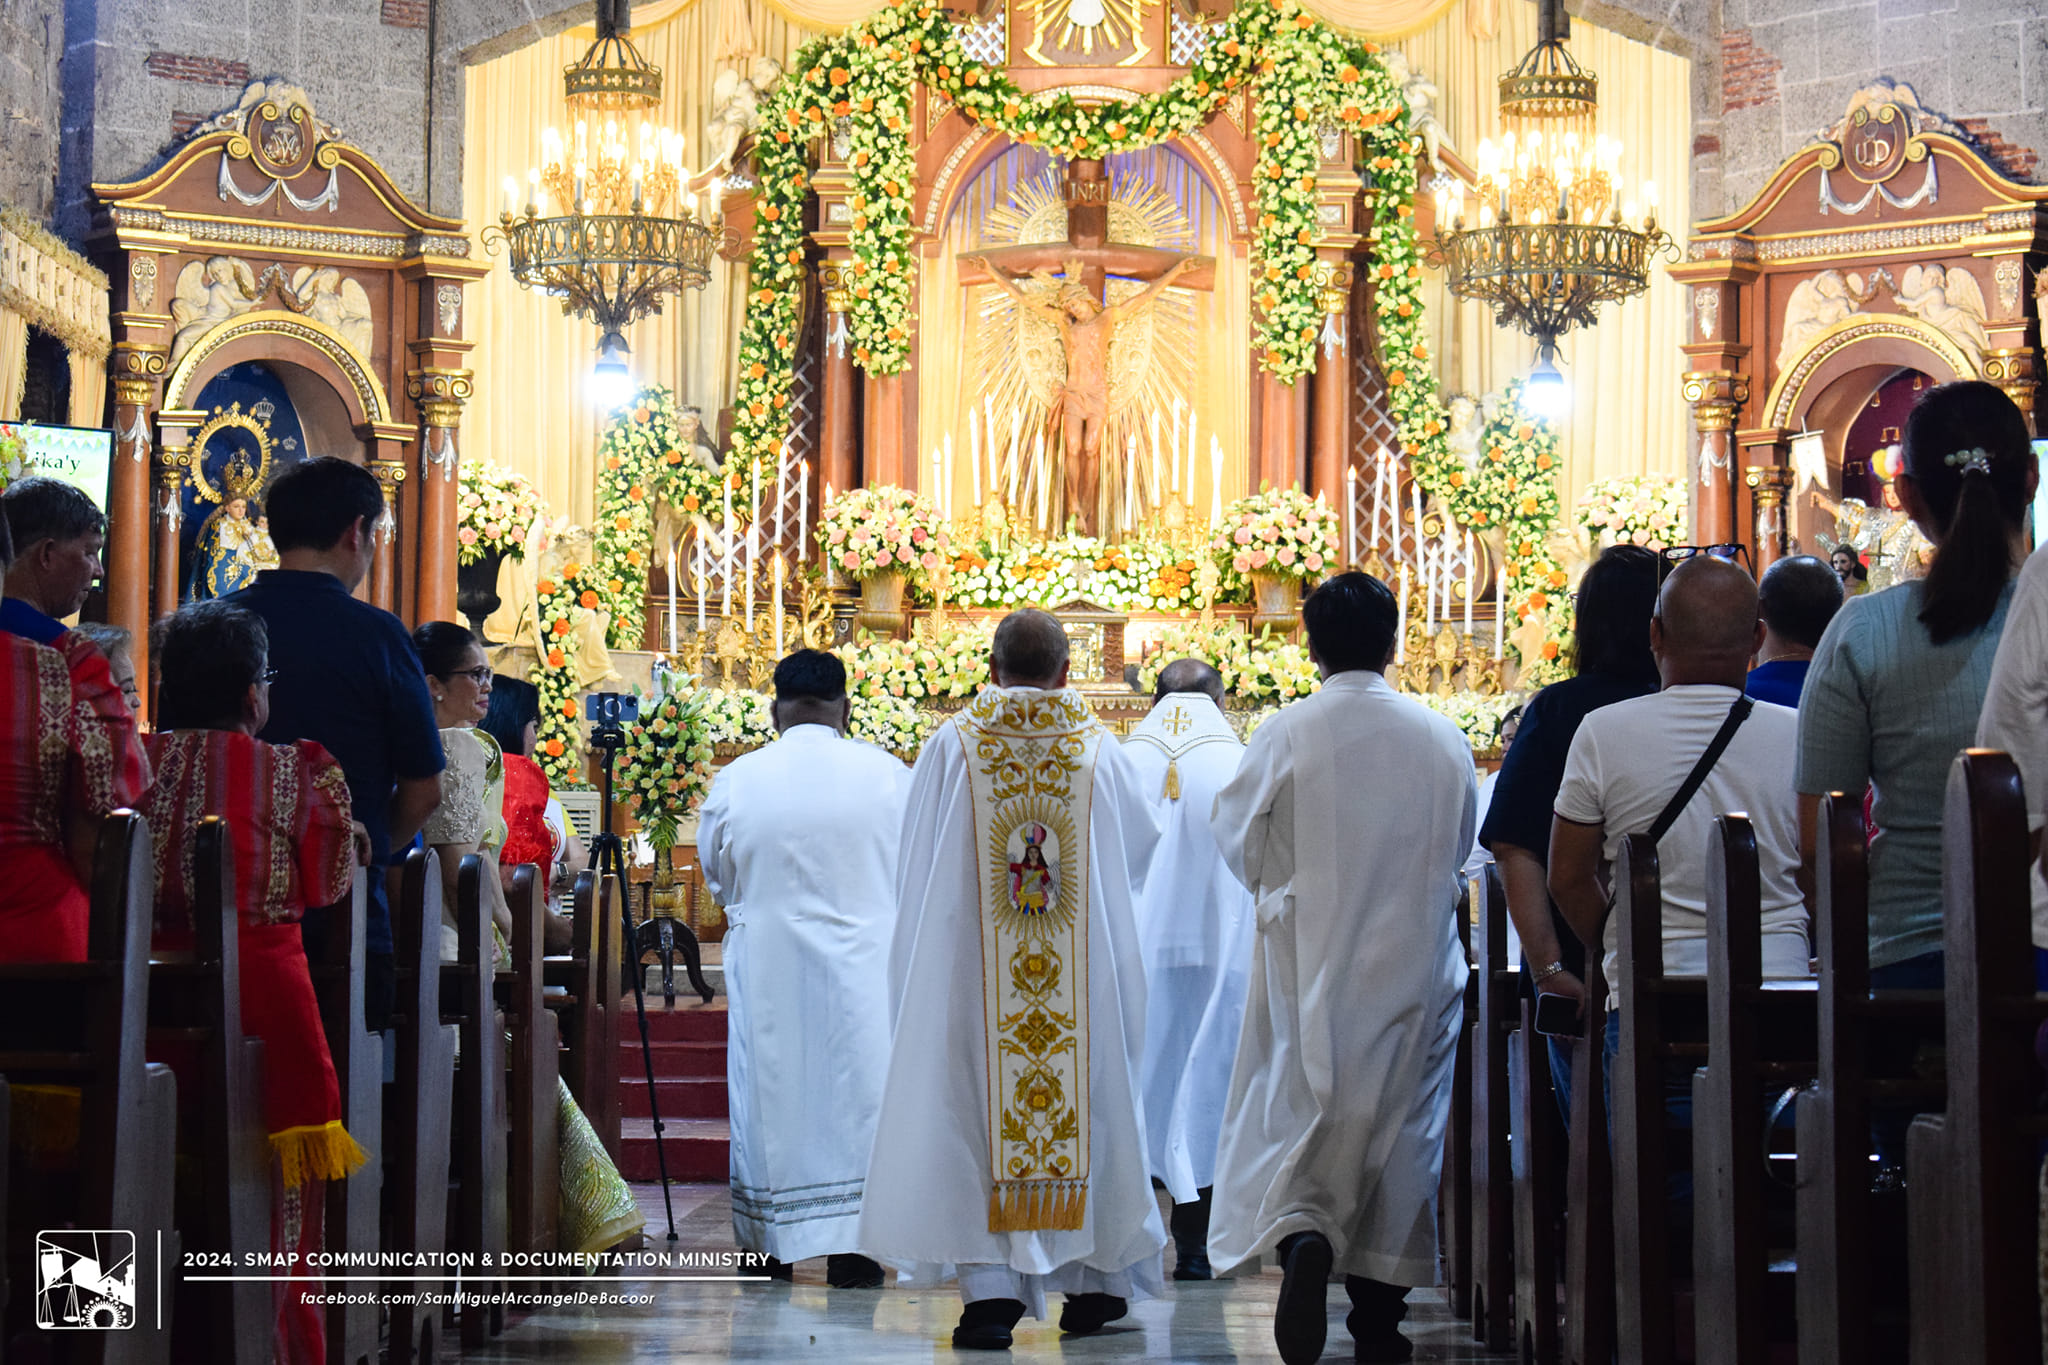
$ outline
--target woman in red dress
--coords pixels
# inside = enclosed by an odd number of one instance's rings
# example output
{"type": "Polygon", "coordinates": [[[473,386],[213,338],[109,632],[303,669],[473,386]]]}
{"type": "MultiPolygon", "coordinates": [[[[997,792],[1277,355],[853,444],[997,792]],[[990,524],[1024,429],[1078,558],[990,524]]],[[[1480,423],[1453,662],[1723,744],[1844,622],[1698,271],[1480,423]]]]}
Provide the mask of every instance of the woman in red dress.
{"type": "MultiPolygon", "coordinates": [[[[76,631],[60,633],[50,645],[0,629],[0,862],[8,871],[0,881],[0,962],[84,961],[86,952],[91,862],[101,816],[137,803],[150,783],[150,770],[132,717],[100,651],[76,631]]],[[[4,522],[0,522],[0,571],[13,560],[4,522]]]]}
{"type": "MultiPolygon", "coordinates": [[[[158,890],[153,950],[170,955],[194,945],[195,843],[199,823],[207,816],[224,816],[232,833],[243,1025],[264,1042],[263,1087],[265,1122],[273,1154],[272,1252],[312,1253],[320,1249],[325,1180],[346,1178],[369,1158],[342,1124],[338,1087],[298,926],[306,908],[344,901],[368,841],[351,817],[348,787],[338,764],[312,740],[277,746],[253,738],[268,718],[267,634],[260,617],[218,601],[191,606],[165,621],[157,651],[161,680],[157,731],[146,740],[158,778],[144,809],[154,836],[158,890]]],[[[324,1361],[322,1310],[302,1300],[307,1284],[278,1284],[275,1296],[275,1358],[295,1364],[324,1361]]]]}

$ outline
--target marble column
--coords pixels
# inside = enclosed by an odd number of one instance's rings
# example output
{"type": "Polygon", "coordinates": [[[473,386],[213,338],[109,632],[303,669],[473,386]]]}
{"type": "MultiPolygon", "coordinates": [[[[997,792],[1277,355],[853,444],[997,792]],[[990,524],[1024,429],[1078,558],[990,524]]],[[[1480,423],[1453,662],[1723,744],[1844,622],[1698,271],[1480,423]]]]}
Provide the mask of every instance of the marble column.
{"type": "Polygon", "coordinates": [[[1700,435],[1699,470],[1694,507],[1694,536],[1697,542],[1707,544],[1724,543],[1736,540],[1734,416],[1750,399],[1749,377],[1736,371],[1718,370],[1688,371],[1683,377],[1683,397],[1694,409],[1696,429],[1700,435]]]}
{"type": "Polygon", "coordinates": [[[860,475],[858,460],[860,432],[856,416],[857,381],[847,317],[852,301],[848,268],[843,260],[827,260],[818,264],[818,282],[822,297],[823,350],[821,370],[820,485],[841,493],[857,485],[860,475]]]}
{"type": "Polygon", "coordinates": [[[407,393],[419,410],[418,521],[415,531],[416,554],[408,557],[417,575],[412,596],[413,621],[456,620],[456,561],[458,438],[462,406],[473,393],[472,372],[466,369],[430,367],[407,371],[407,393]]]}
{"type": "Polygon", "coordinates": [[[108,621],[131,632],[133,665],[147,706],[149,667],[152,445],[151,429],[168,360],[167,345],[129,342],[116,347],[109,360],[116,442],[111,480],[106,574],[108,621]]]}
{"type": "Polygon", "coordinates": [[[1311,416],[1308,493],[1322,497],[1346,525],[1349,514],[1345,474],[1348,465],[1352,358],[1348,330],[1353,272],[1349,260],[1318,263],[1319,302],[1324,317],[1310,397],[1311,416]]]}

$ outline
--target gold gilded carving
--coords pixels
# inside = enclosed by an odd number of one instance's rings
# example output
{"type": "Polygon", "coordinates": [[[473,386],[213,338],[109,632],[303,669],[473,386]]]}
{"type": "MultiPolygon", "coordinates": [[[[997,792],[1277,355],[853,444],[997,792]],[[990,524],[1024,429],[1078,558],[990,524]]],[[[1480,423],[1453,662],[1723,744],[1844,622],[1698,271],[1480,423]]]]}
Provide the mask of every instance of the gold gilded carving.
{"type": "Polygon", "coordinates": [[[852,295],[852,274],[850,268],[843,263],[828,261],[819,263],[817,269],[818,281],[824,292],[824,309],[830,313],[844,313],[850,310],[852,295]]]}
{"type": "Polygon", "coordinates": [[[211,329],[257,308],[274,292],[287,311],[305,316],[333,330],[358,356],[369,357],[373,339],[371,307],[367,293],[359,281],[344,277],[336,267],[301,266],[287,279],[282,265],[272,263],[259,274],[249,263],[237,257],[223,255],[188,263],[178,274],[171,311],[175,332],[171,352],[173,362],[211,329]]]}
{"type": "MultiPolygon", "coordinates": [[[[1131,67],[1148,59],[1154,50],[1149,39],[1150,16],[1159,0],[1030,0],[1031,41],[1023,52],[1036,65],[1047,67],[1077,64],[1060,56],[1097,59],[1086,64],[1111,64],[1131,67]],[[1049,42],[1054,52],[1045,51],[1049,42]]],[[[1011,19],[1021,18],[1022,3],[1011,19]]]]}
{"type": "Polygon", "coordinates": [[[317,320],[276,311],[253,312],[206,333],[178,362],[167,387],[166,404],[179,402],[195,374],[207,357],[237,338],[252,335],[273,335],[299,340],[324,353],[343,374],[371,422],[389,422],[391,409],[382,387],[344,337],[317,320]]]}
{"type": "Polygon", "coordinates": [[[152,254],[143,253],[133,256],[130,268],[130,302],[144,309],[151,307],[155,300],[158,269],[156,257],[152,254]]]}
{"type": "Polygon", "coordinates": [[[1735,414],[1748,403],[1750,396],[1749,376],[1734,371],[1710,370],[1687,372],[1683,377],[1682,397],[1695,409],[1696,429],[1702,432],[1731,430],[1733,426],[1735,414]]]}
{"type": "Polygon", "coordinates": [[[2026,348],[2000,348],[1985,352],[1983,359],[1983,375],[1986,380],[1998,385],[2024,413],[2031,417],[2034,408],[2036,384],[2034,352],[2026,348]]]}

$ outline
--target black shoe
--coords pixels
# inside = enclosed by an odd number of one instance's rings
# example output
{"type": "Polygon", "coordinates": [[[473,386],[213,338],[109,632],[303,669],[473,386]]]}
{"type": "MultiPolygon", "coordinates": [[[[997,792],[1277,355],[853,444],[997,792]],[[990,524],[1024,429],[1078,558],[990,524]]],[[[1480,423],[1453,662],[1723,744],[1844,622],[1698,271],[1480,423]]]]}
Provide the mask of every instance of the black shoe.
{"type": "Polygon", "coordinates": [[[1346,1275],[1345,1285],[1352,1307],[1345,1323],[1355,1342],[1355,1360],[1370,1365],[1402,1365],[1413,1359],[1414,1345],[1398,1331],[1398,1326],[1408,1313],[1407,1288],[1363,1277],[1346,1275]]]}
{"type": "Polygon", "coordinates": [[[1334,1258],[1329,1241],[1320,1233],[1308,1232],[1293,1235],[1283,1241],[1280,1252],[1284,1275],[1276,1306],[1274,1329],[1276,1347],[1285,1365],[1306,1365],[1321,1358],[1327,1335],[1326,1310],[1328,1281],[1334,1258]]]}
{"type": "Polygon", "coordinates": [[[772,1279],[787,1283],[793,1282],[793,1274],[794,1264],[784,1262],[772,1257],[766,1257],[757,1267],[758,1272],[772,1279]]]}
{"type": "Polygon", "coordinates": [[[828,1257],[827,1282],[829,1287],[845,1289],[879,1289],[884,1283],[884,1268],[871,1259],[860,1254],[833,1254],[828,1257]]]}
{"type": "Polygon", "coordinates": [[[1128,1311],[1128,1302],[1124,1298],[1102,1293],[1066,1294],[1059,1325],[1062,1332],[1071,1335],[1086,1335],[1097,1331],[1107,1324],[1124,1317],[1128,1311]]]}
{"type": "Polygon", "coordinates": [[[1009,1299],[987,1299],[967,1303],[951,1338],[955,1350],[1008,1350],[1012,1343],[1012,1330],[1023,1314],[1025,1306],[1022,1302],[1009,1299]]]}
{"type": "Polygon", "coordinates": [[[1210,1280],[1213,1276],[1206,1250],[1213,1186],[1199,1189],[1197,1201],[1172,1205],[1169,1222],[1176,1249],[1177,1261],[1173,1277],[1177,1281],[1210,1280]]]}

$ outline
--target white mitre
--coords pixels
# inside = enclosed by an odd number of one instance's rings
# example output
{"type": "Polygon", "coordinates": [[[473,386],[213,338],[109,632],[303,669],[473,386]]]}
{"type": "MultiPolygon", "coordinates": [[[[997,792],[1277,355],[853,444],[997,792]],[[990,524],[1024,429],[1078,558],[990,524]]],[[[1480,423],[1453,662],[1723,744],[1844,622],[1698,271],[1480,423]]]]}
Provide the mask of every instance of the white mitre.
{"type": "Polygon", "coordinates": [[[1125,743],[1151,745],[1165,754],[1168,760],[1162,796],[1171,801],[1181,798],[1178,761],[1190,751],[1208,743],[1241,743],[1224,713],[1205,692],[1172,693],[1158,702],[1149,714],[1128,733],[1125,743]]]}

